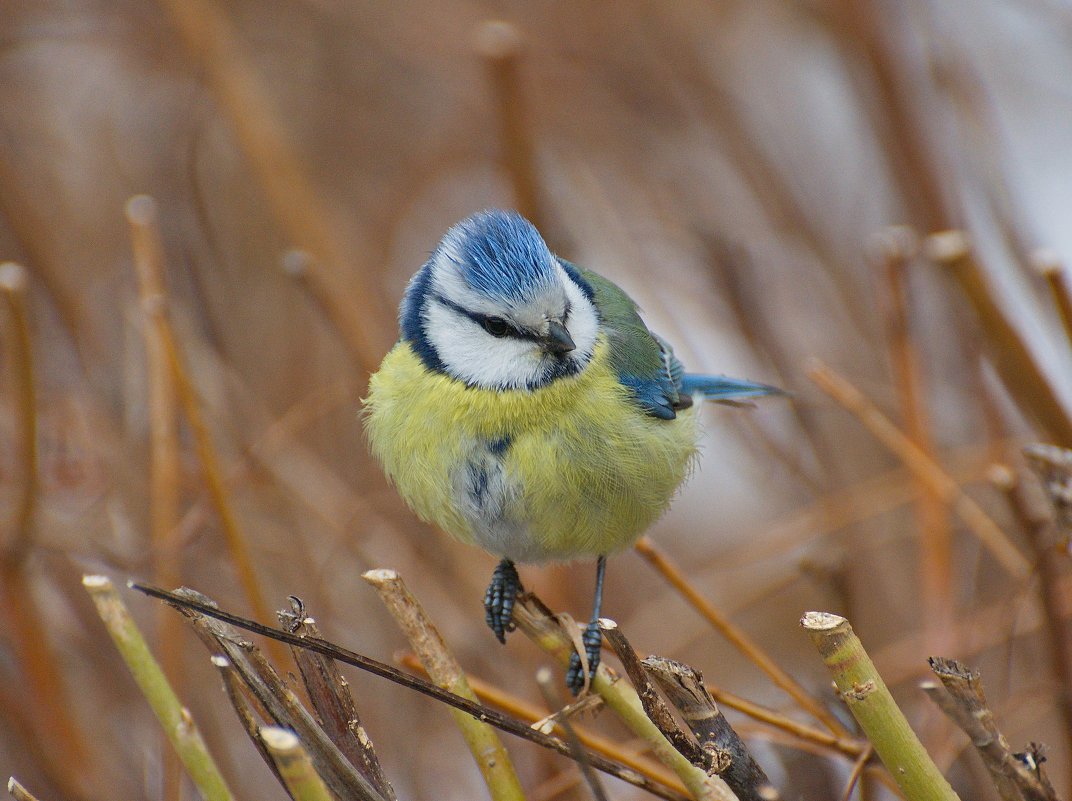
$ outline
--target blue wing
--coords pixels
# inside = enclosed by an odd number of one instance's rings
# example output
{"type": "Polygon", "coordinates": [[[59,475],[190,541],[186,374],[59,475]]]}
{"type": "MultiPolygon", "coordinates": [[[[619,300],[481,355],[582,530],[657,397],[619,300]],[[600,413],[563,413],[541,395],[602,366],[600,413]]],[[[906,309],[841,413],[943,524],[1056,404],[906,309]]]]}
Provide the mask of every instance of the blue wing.
{"type": "Polygon", "coordinates": [[[593,300],[610,346],[610,361],[623,385],[631,391],[637,403],[647,414],[660,419],[673,420],[678,411],[692,406],[695,397],[733,405],[767,395],[785,395],[782,391],[770,386],[725,377],[688,374],[666,341],[649,330],[640,317],[636,305],[628,295],[609,280],[593,272],[559,259],[569,275],[593,300]]]}
{"type": "Polygon", "coordinates": [[[669,343],[658,334],[651,334],[658,343],[664,361],[666,378],[670,380],[679,399],[675,409],[691,407],[694,397],[699,396],[705,400],[731,405],[747,405],[748,400],[766,396],[784,396],[788,394],[772,386],[724,376],[686,373],[683,365],[675,355],[669,343]]]}

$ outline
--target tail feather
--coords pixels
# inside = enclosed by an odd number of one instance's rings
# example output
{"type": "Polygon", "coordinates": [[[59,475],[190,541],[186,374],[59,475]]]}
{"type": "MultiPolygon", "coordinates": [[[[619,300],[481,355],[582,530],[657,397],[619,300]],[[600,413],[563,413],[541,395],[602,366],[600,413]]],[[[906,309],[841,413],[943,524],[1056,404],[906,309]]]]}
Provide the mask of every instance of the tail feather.
{"type": "Polygon", "coordinates": [[[772,386],[728,377],[696,374],[685,374],[680,382],[681,394],[693,396],[700,395],[703,399],[723,403],[734,403],[767,396],[780,396],[787,397],[791,394],[772,386]]]}

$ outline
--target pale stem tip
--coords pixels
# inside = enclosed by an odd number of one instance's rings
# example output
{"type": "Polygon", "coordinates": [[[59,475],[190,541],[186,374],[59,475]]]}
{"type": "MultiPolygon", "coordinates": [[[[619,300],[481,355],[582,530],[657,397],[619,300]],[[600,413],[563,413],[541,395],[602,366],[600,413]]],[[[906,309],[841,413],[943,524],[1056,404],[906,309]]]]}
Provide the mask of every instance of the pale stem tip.
{"type": "Polygon", "coordinates": [[[396,570],[380,568],[382,569],[372,569],[362,574],[362,578],[371,583],[382,583],[399,579],[396,570]]]}
{"type": "Polygon", "coordinates": [[[12,262],[5,262],[0,265],[0,287],[5,291],[12,293],[20,293],[25,290],[28,280],[26,269],[19,264],[12,262]]]}
{"type": "Polygon", "coordinates": [[[804,614],[800,621],[800,625],[806,629],[816,631],[828,631],[836,628],[842,625],[846,622],[845,618],[832,613],[817,611],[809,611],[804,614]]]}
{"type": "Polygon", "coordinates": [[[1048,248],[1040,248],[1035,250],[1030,254],[1029,259],[1030,264],[1035,271],[1044,276],[1060,273],[1062,270],[1062,262],[1056,251],[1048,248]]]}
{"type": "Polygon", "coordinates": [[[1016,483],[1016,476],[1013,470],[1009,466],[999,463],[994,463],[987,468],[985,473],[987,481],[998,488],[1006,491],[1012,489],[1016,483]]]}
{"type": "Polygon", "coordinates": [[[285,274],[294,278],[299,278],[305,275],[308,271],[312,258],[310,254],[306,251],[298,248],[293,248],[284,253],[281,260],[281,265],[285,274]]]}
{"type": "Polygon", "coordinates": [[[618,624],[612,619],[608,618],[598,618],[598,624],[601,630],[614,630],[618,628],[618,624]]]}
{"type": "Polygon", "coordinates": [[[152,224],[155,220],[156,216],[156,202],[151,196],[143,194],[139,194],[128,199],[125,208],[126,215],[129,221],[134,224],[144,226],[152,224]]]}
{"type": "Polygon", "coordinates": [[[485,57],[494,60],[500,60],[512,57],[518,54],[522,45],[522,36],[517,26],[503,20],[489,20],[480,24],[476,31],[474,39],[476,50],[485,57]]]}
{"type": "Polygon", "coordinates": [[[292,731],[280,727],[270,726],[265,726],[260,729],[260,734],[262,739],[267,746],[274,751],[283,752],[296,750],[299,746],[299,741],[296,735],[292,731]]]}
{"type": "Polygon", "coordinates": [[[927,237],[924,243],[924,254],[932,261],[943,264],[951,263],[963,258],[969,254],[971,247],[971,241],[969,236],[965,231],[956,229],[934,233],[927,237]]]}
{"type": "Polygon", "coordinates": [[[82,577],[83,586],[89,589],[101,589],[111,586],[111,582],[109,578],[103,575],[87,574],[82,577]]]}

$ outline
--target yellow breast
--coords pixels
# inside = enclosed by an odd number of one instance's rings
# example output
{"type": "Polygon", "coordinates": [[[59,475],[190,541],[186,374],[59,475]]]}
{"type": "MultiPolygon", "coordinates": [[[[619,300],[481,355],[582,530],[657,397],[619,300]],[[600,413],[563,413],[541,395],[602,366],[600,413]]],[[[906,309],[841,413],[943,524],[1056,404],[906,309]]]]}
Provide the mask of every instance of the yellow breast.
{"type": "Polygon", "coordinates": [[[576,376],[558,379],[540,390],[490,390],[475,388],[426,368],[408,344],[401,341],[385,358],[380,370],[371,378],[364,418],[371,448],[404,499],[421,518],[466,541],[473,542],[498,555],[524,562],[605,554],[627,547],[663,512],[686,474],[696,449],[697,429],[695,409],[686,409],[670,422],[648,416],[635,405],[607,362],[607,345],[600,342],[589,365],[576,376]]]}

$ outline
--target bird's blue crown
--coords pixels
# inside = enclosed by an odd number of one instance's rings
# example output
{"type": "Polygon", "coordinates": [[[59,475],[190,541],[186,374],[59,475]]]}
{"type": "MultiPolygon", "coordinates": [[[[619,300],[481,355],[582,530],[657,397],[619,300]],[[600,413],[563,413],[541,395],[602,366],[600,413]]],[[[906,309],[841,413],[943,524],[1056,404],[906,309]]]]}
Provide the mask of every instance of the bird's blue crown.
{"type": "Polygon", "coordinates": [[[536,228],[516,212],[489,210],[474,214],[451,228],[444,237],[440,252],[455,261],[465,282],[475,290],[489,297],[508,302],[525,302],[556,281],[552,255],[536,228]]]}

